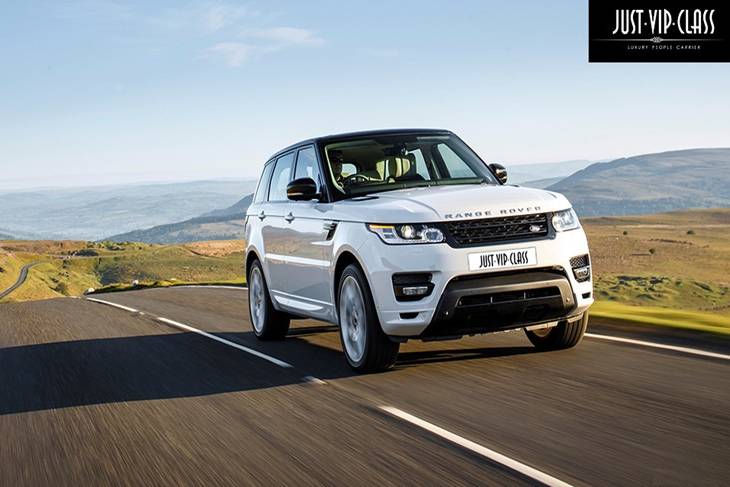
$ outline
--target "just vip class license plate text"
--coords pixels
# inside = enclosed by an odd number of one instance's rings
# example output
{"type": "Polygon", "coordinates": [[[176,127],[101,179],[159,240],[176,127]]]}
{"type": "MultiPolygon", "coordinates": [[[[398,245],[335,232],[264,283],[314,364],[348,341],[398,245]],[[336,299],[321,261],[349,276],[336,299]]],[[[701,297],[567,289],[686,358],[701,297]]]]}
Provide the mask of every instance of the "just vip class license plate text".
{"type": "Polygon", "coordinates": [[[469,270],[486,270],[506,268],[532,266],[537,265],[536,249],[533,247],[529,248],[501,250],[492,252],[474,253],[468,255],[469,266],[469,270]]]}

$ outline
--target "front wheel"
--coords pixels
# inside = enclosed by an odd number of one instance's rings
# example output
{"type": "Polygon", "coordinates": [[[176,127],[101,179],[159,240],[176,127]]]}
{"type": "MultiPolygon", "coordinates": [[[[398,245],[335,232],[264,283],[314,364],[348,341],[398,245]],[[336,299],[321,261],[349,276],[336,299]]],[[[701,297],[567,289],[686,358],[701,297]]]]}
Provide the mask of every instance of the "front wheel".
{"type": "Polygon", "coordinates": [[[364,275],[358,266],[351,264],[344,270],[340,279],[338,291],[338,315],[342,347],[349,365],[354,369],[360,372],[383,370],[392,367],[396,360],[399,350],[399,343],[391,341],[382,330],[379,322],[370,290],[364,275]]]}
{"type": "Polygon", "coordinates": [[[588,311],[585,311],[581,318],[572,322],[563,322],[554,327],[535,330],[524,330],[528,338],[536,348],[546,350],[553,350],[571,348],[577,345],[582,339],[586,331],[589,317],[588,311]]]}
{"type": "Polygon", "coordinates": [[[283,339],[287,334],[290,323],[290,319],[288,315],[278,311],[273,307],[260,262],[256,260],[251,264],[248,279],[248,286],[250,319],[253,330],[256,337],[262,340],[276,340],[283,339]]]}

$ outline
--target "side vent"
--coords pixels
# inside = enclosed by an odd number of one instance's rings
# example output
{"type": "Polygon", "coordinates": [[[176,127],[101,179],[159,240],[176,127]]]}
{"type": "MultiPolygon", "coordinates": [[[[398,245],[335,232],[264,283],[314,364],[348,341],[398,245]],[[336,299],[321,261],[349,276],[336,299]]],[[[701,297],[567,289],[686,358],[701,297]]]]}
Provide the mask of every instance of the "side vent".
{"type": "Polygon", "coordinates": [[[331,240],[333,237],[335,233],[337,226],[337,222],[332,221],[328,221],[323,223],[323,230],[327,232],[325,240],[331,240]]]}

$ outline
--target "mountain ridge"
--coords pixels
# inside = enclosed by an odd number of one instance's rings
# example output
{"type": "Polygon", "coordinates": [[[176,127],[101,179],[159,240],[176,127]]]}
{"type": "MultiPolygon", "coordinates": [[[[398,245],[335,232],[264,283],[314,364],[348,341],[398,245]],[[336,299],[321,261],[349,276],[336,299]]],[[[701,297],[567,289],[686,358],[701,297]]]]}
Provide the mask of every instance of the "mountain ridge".
{"type": "Polygon", "coordinates": [[[244,218],[246,210],[252,201],[253,195],[249,194],[228,207],[207,212],[199,216],[182,221],[160,225],[144,229],[135,230],[128,232],[111,236],[103,239],[118,242],[171,243],[184,243],[205,240],[225,240],[242,239],[244,230],[244,218]]]}
{"type": "Polygon", "coordinates": [[[581,216],[645,214],[691,208],[706,208],[730,206],[730,148],[694,148],[639,155],[593,164],[550,186],[548,190],[562,193],[568,198],[581,216]]]}

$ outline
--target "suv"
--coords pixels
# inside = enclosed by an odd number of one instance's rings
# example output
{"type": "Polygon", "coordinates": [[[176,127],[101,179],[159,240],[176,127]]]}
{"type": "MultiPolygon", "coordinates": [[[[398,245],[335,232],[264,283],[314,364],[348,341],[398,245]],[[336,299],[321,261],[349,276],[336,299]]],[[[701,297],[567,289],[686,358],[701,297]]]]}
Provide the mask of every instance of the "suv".
{"type": "Polygon", "coordinates": [[[385,369],[395,364],[400,344],[410,339],[434,340],[523,328],[532,344],[541,349],[569,348],[578,344],[586,330],[589,306],[593,303],[590,260],[586,237],[568,200],[558,193],[507,185],[507,172],[500,164],[487,164],[450,130],[379,130],[330,136],[303,141],[278,152],[265,164],[253,201],[246,214],[246,266],[251,324],[258,339],[284,339],[292,318],[314,318],[339,325],[342,347],[349,365],[359,371],[385,369]]]}

